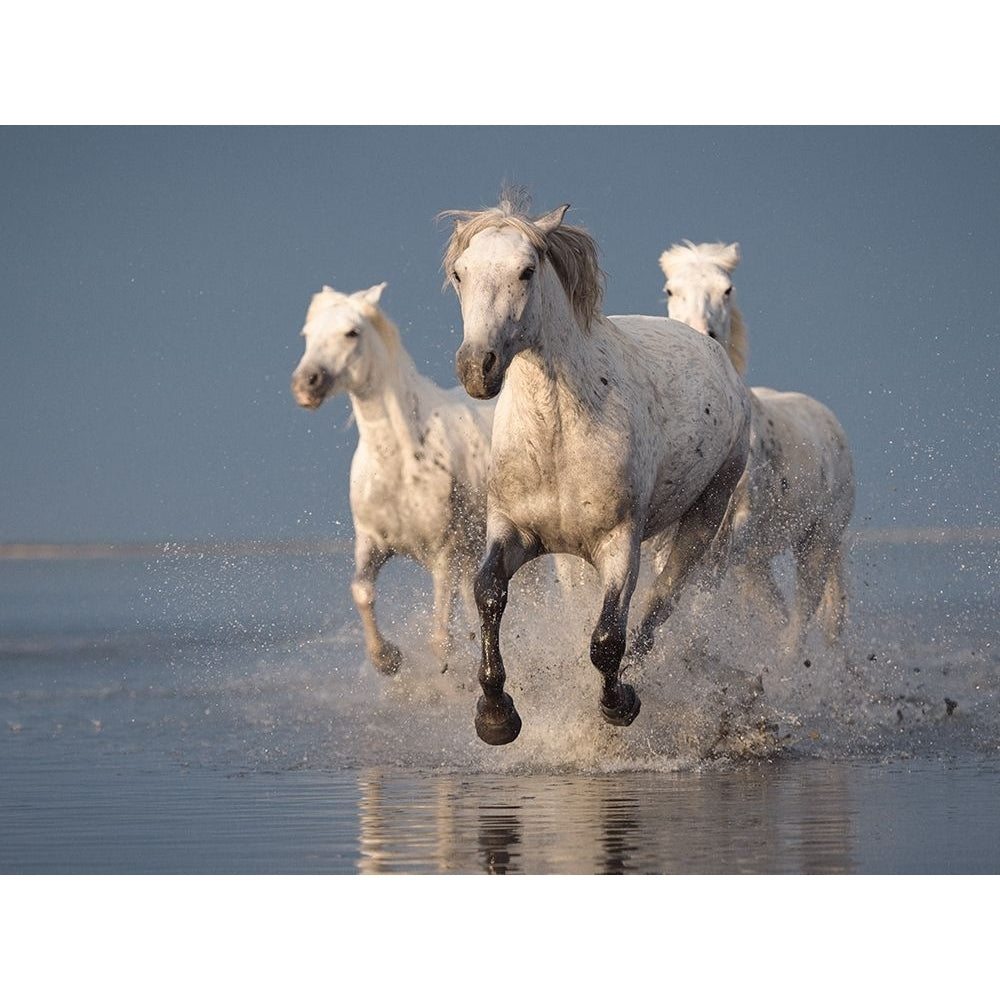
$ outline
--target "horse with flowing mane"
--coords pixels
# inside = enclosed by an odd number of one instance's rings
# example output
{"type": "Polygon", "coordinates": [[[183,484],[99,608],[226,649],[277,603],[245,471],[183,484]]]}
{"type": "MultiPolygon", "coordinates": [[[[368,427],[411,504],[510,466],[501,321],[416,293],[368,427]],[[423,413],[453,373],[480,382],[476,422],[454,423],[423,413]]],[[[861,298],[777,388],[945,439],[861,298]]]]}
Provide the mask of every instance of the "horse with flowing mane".
{"type": "Polygon", "coordinates": [[[311,411],[335,394],[348,393],[359,437],[350,472],[350,503],[355,532],[355,574],[350,589],[362,622],[369,659],[380,672],[393,674],[403,661],[399,648],[381,635],[374,612],[376,578],[386,561],[397,554],[416,560],[431,573],[434,589],[434,622],[431,643],[445,670],[454,645],[453,604],[457,595],[465,601],[470,618],[476,614],[471,581],[483,551],[485,535],[486,480],[494,404],[471,402],[460,386],[446,391],[419,373],[401,343],[398,328],[378,306],[385,283],[348,295],[326,286],[312,297],[302,332],[307,345],[290,383],[295,400],[311,411]]]}
{"type": "Polygon", "coordinates": [[[720,346],[676,321],[660,317],[602,315],[603,283],[596,243],[584,229],[563,223],[568,204],[532,219],[525,192],[507,190],[493,209],[441,213],[456,222],[442,264],[460,302],[465,335],[456,355],[456,370],[467,392],[475,398],[497,398],[488,481],[486,554],[474,583],[483,639],[475,729],[484,743],[505,744],[517,738],[522,722],[504,685],[506,676],[498,638],[511,578],[523,564],[545,553],[570,553],[596,568],[605,597],[590,643],[590,659],[602,675],[601,711],[606,722],[631,725],[641,705],[633,687],[621,680],[629,606],[637,582],[642,541],[672,527],[676,537],[664,567],[653,584],[632,648],[637,656],[651,648],[654,628],[667,617],[692,569],[724,547],[731,516],[731,497],[745,466],[749,443],[748,392],[720,346]]]}
{"type": "MultiPolygon", "coordinates": [[[[772,573],[771,559],[790,549],[796,565],[795,591],[782,644],[789,653],[799,651],[813,617],[817,618],[829,643],[840,637],[847,613],[848,590],[843,537],[853,512],[855,488],[851,451],[844,429],[829,408],[806,394],[755,387],[751,389],[751,445],[746,477],[735,519],[733,561],[746,589],[773,609],[786,614],[786,603],[772,573]]],[[[723,344],[738,372],[746,374],[748,334],[735,300],[732,274],[742,259],[739,244],[683,242],[664,251],[658,260],[666,278],[668,314],[723,344]]]]}

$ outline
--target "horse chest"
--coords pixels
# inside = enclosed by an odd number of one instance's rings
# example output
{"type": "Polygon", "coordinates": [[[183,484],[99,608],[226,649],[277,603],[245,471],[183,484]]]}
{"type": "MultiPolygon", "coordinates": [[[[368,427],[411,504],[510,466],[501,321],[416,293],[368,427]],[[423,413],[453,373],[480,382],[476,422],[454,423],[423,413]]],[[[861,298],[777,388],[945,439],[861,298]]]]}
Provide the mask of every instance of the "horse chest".
{"type": "Polygon", "coordinates": [[[434,461],[432,456],[418,452],[409,456],[398,449],[370,451],[359,449],[352,466],[351,481],[351,503],[356,521],[388,546],[415,551],[438,544],[450,516],[450,501],[454,491],[451,472],[434,461]]]}
{"type": "Polygon", "coordinates": [[[575,552],[586,550],[594,534],[621,520],[629,505],[630,493],[625,475],[613,453],[599,455],[595,466],[594,447],[586,448],[587,456],[581,455],[579,442],[541,448],[534,441],[522,439],[518,447],[509,447],[494,455],[489,487],[491,504],[520,528],[538,538],[547,550],[575,552]],[[594,474],[595,467],[600,469],[600,476],[594,474]]]}

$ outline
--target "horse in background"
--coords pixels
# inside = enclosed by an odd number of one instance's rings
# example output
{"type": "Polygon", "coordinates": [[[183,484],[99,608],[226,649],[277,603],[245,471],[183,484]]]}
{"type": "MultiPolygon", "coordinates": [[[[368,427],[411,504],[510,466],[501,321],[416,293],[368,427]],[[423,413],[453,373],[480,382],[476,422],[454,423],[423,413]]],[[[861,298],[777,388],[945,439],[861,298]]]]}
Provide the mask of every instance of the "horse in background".
{"type": "Polygon", "coordinates": [[[431,644],[444,670],[455,646],[455,598],[463,599],[471,622],[476,612],[471,582],[484,548],[487,474],[494,404],[470,401],[461,386],[446,391],[418,372],[402,344],[398,328],[378,306],[384,283],[347,295],[326,286],[312,297],[302,332],[306,342],[304,353],[291,378],[291,390],[298,404],[313,411],[334,394],[348,393],[359,436],[350,471],[350,502],[355,534],[355,573],[350,590],[362,622],[368,656],[380,673],[395,674],[402,662],[401,650],[381,634],[374,612],[376,579],[384,564],[395,554],[411,558],[427,569],[433,578],[434,614],[431,644]]]}
{"type": "Polygon", "coordinates": [[[458,376],[471,397],[497,398],[488,486],[486,555],[474,583],[483,639],[475,729],[482,741],[499,746],[517,738],[522,722],[504,685],[506,674],[498,639],[511,577],[526,563],[546,553],[570,553],[595,566],[603,589],[603,605],[590,642],[590,658],[602,676],[601,711],[606,722],[624,726],[634,721],[641,706],[634,688],[620,679],[629,609],[638,576],[642,540],[674,528],[674,543],[654,584],[632,647],[636,656],[651,648],[654,628],[668,616],[688,576],[703,560],[717,554],[728,533],[732,493],[744,469],[749,446],[749,393],[720,346],[682,324],[662,317],[602,315],[603,283],[596,243],[584,229],[563,223],[567,205],[535,218],[529,217],[527,197],[519,191],[505,191],[495,209],[441,213],[456,220],[443,260],[444,272],[459,298],[465,331],[455,359],[458,376]]]}
{"type": "MultiPolygon", "coordinates": [[[[840,637],[847,614],[848,593],[844,535],[854,509],[855,485],[851,452],[845,432],[833,412],[809,395],[754,386],[751,390],[751,443],[745,483],[741,486],[734,524],[733,562],[744,586],[787,620],[782,644],[790,654],[800,649],[811,621],[816,617],[829,644],[840,637]],[[790,612],[772,572],[772,559],[790,549],[794,558],[796,577],[790,612]]],[[[741,260],[740,244],[683,242],[664,251],[658,260],[666,279],[668,314],[722,344],[739,374],[746,375],[748,349],[746,326],[734,299],[733,273],[741,260]]]]}

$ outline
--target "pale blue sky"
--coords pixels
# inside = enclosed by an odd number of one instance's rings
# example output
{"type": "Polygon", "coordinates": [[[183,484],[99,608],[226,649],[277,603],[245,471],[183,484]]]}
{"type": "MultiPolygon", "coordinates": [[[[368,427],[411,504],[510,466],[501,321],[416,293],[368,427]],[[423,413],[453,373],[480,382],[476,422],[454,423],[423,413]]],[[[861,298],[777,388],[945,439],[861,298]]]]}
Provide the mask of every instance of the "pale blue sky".
{"type": "Polygon", "coordinates": [[[835,409],[852,441],[859,486],[854,526],[996,525],[1000,522],[998,382],[1000,300],[996,291],[1000,225],[1000,128],[515,127],[209,128],[7,128],[0,130],[2,269],[0,364],[0,542],[291,539],[350,535],[346,469],[357,438],[342,398],[311,414],[295,406],[287,384],[301,351],[299,332],[309,296],[325,283],[347,292],[387,280],[382,301],[421,370],[442,384],[455,385],[453,357],[461,338],[458,302],[442,285],[440,259],[446,235],[437,212],[494,204],[503,181],[527,185],[539,213],[569,201],[569,219],[597,237],[607,278],[606,312],[666,313],[658,253],[677,240],[740,241],[744,252],[735,285],[750,337],[750,383],[809,392],[835,409]]]}

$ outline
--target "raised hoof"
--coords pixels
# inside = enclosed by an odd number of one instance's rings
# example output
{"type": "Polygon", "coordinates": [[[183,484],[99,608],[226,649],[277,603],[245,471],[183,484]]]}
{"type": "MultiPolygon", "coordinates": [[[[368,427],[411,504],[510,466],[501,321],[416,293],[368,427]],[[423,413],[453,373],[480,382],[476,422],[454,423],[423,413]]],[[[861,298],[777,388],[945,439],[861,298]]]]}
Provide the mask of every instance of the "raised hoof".
{"type": "Polygon", "coordinates": [[[402,655],[400,650],[394,645],[390,643],[385,643],[381,650],[376,654],[372,658],[374,665],[379,672],[384,675],[394,675],[399,669],[402,663],[402,655]]]}
{"type": "Polygon", "coordinates": [[[520,733],[522,723],[510,696],[504,693],[499,704],[492,704],[482,695],[477,702],[475,725],[477,734],[482,741],[491,745],[503,745],[514,741],[520,733]]]}
{"type": "Polygon", "coordinates": [[[641,707],[641,702],[632,685],[624,684],[619,685],[617,705],[609,706],[601,699],[600,706],[603,717],[610,724],[621,726],[629,726],[638,715],[641,707]]]}

